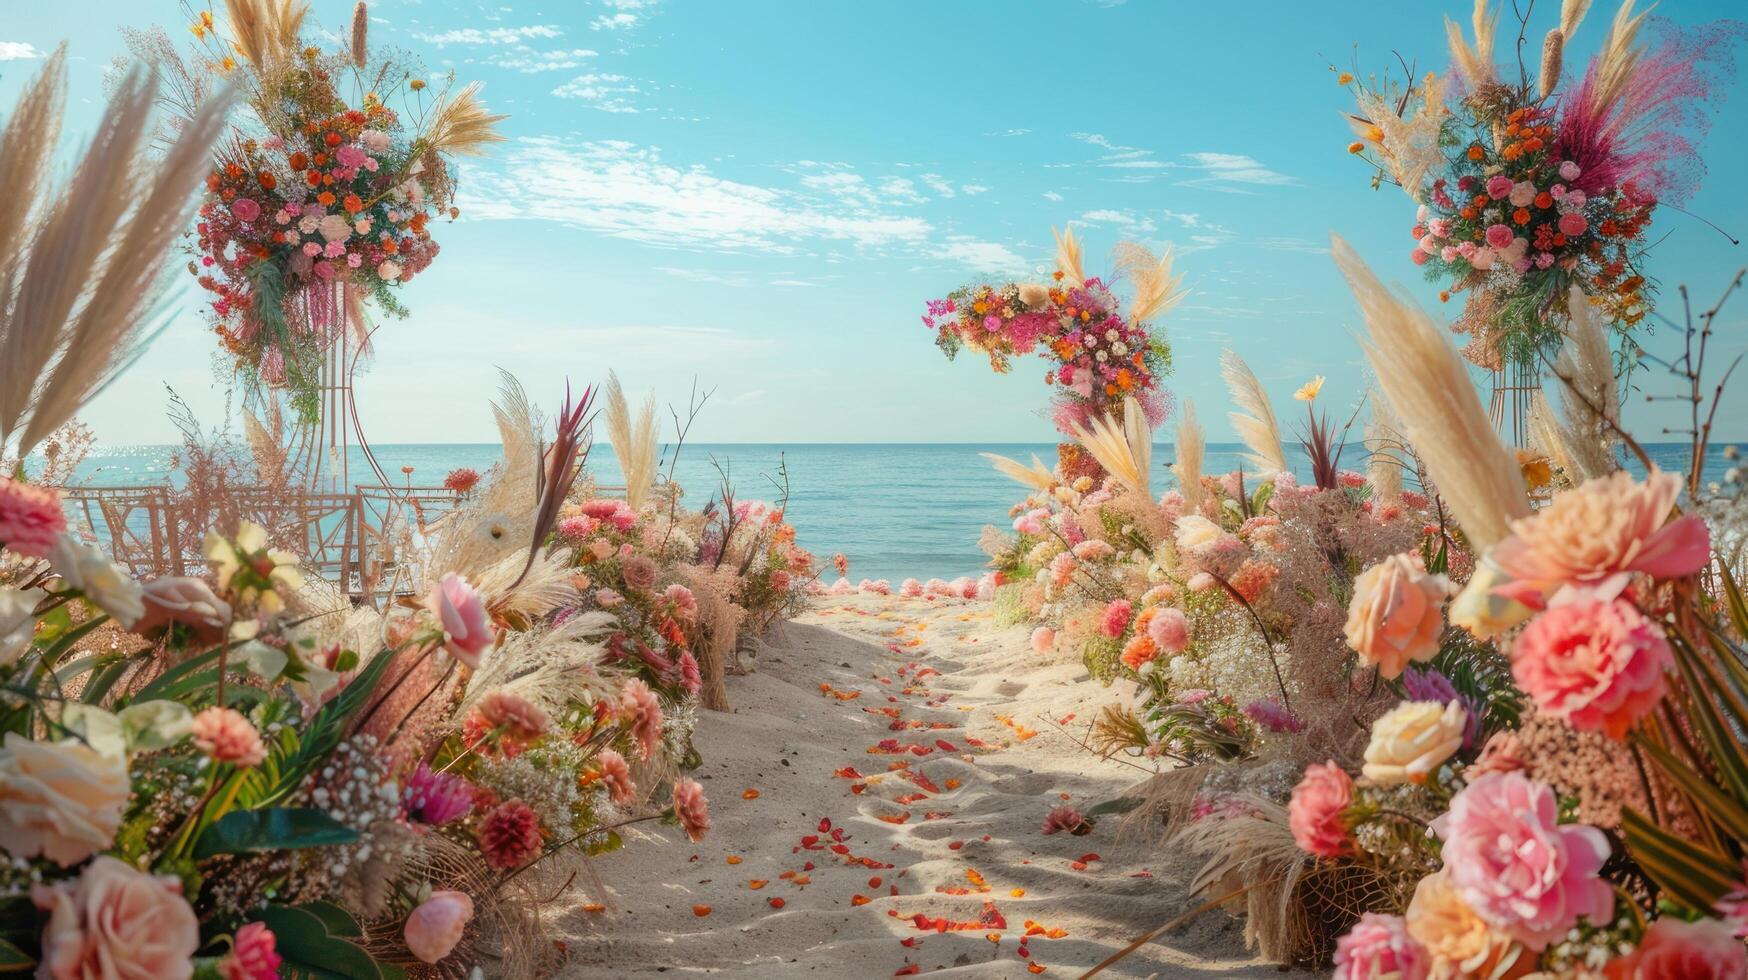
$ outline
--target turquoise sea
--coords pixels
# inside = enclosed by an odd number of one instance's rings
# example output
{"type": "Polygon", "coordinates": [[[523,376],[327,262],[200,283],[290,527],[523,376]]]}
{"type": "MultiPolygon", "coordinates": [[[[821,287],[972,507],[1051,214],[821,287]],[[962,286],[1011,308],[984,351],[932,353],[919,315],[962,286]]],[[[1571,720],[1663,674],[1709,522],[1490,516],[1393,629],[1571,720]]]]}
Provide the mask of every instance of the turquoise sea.
{"type": "MultiPolygon", "coordinates": [[[[1024,460],[1034,452],[1049,465],[1055,461],[1055,444],[687,444],[673,469],[690,505],[697,508],[716,493],[721,481],[716,466],[727,470],[737,497],[775,501],[780,467],[786,469],[791,492],[789,513],[801,544],[825,558],[840,550],[850,559],[850,578],[952,577],[979,574],[985,560],[976,543],[984,525],[1009,526],[1008,508],[1023,495],[1018,485],[994,471],[979,453],[993,452],[1024,460]]],[[[396,482],[402,481],[401,467],[412,466],[412,484],[436,485],[450,469],[464,465],[483,470],[496,460],[499,446],[489,444],[387,444],[372,446],[378,461],[396,482]]],[[[164,482],[173,446],[99,447],[80,468],[81,482],[93,486],[137,486],[164,482]]],[[[1210,444],[1204,469],[1212,474],[1237,468],[1242,448],[1235,444],[1210,444]]],[[[622,482],[611,449],[603,444],[591,453],[590,466],[601,484],[622,482]]],[[[1650,446],[1660,466],[1685,471],[1688,453],[1685,444],[1650,446]]],[[[1727,466],[1720,446],[1713,446],[1707,461],[1708,478],[1716,479],[1727,466]]],[[[355,483],[370,471],[355,449],[349,468],[355,483]]],[[[1365,455],[1356,445],[1343,460],[1347,468],[1360,468],[1365,455]]],[[[1156,468],[1173,458],[1169,444],[1155,447],[1156,468]]],[[[1302,479],[1309,474],[1302,455],[1289,449],[1302,479]]],[[[1155,483],[1163,491],[1170,479],[1161,471],[1155,483]]]]}

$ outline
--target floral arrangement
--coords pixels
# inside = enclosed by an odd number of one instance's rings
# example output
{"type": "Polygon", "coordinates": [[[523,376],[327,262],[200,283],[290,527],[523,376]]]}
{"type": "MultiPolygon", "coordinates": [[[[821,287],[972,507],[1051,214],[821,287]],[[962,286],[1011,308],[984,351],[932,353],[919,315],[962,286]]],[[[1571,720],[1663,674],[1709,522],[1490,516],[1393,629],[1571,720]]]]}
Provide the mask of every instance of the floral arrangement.
{"type": "Polygon", "coordinates": [[[1057,268],[1050,283],[972,284],[929,303],[922,323],[936,333],[936,343],[950,360],[966,348],[986,354],[995,372],[1008,372],[1014,356],[1040,353],[1054,363],[1043,379],[1053,390],[1053,421],[1064,434],[1120,409],[1126,400],[1134,399],[1155,426],[1166,416],[1166,394],[1160,382],[1171,366],[1169,345],[1149,329],[1148,322],[1176,305],[1184,296],[1171,272],[1172,253],[1156,258],[1135,243],[1119,244],[1116,263],[1119,276],[1129,278],[1136,293],[1126,310],[1105,281],[1083,274],[1078,243],[1071,231],[1058,236],[1057,268]]]}
{"type": "MultiPolygon", "coordinates": [[[[1590,4],[1568,0],[1544,40],[1539,72],[1502,73],[1494,61],[1499,12],[1477,0],[1472,43],[1448,20],[1454,70],[1449,79],[1428,74],[1402,83],[1359,78],[1357,71],[1339,71],[1338,78],[1356,97],[1358,110],[1349,117],[1357,138],[1348,149],[1375,167],[1374,187],[1386,180],[1399,184],[1417,203],[1410,259],[1445,288],[1440,298],[1466,292],[1466,309],[1456,326],[1471,336],[1468,358],[1485,367],[1534,364],[1559,346],[1568,292],[1576,285],[1624,336],[1645,319],[1655,286],[1641,270],[1648,230],[1659,202],[1676,202],[1695,185],[1694,141],[1707,123],[1707,102],[1721,92],[1716,79],[1728,76],[1730,43],[1739,32],[1723,25],[1686,33],[1634,13],[1628,0],[1609,25],[1599,53],[1577,79],[1563,73],[1565,51],[1590,4]]],[[[1530,11],[1524,10],[1516,50],[1527,46],[1530,11]]]]}
{"type": "Polygon", "coordinates": [[[198,93],[225,83],[244,90],[250,112],[215,152],[192,239],[195,258],[188,268],[211,297],[212,327],[247,378],[257,385],[286,390],[305,421],[319,412],[317,389],[327,350],[348,329],[363,346],[362,305],[368,302],[387,314],[405,316],[394,290],[427,268],[440,250],[428,225],[439,216],[455,217],[453,155],[478,154],[487,143],[502,139],[493,128],[504,116],[488,115],[477,99],[477,84],[435,94],[414,67],[390,58],[372,58],[367,46],[367,10],[356,6],[348,50],[330,51],[302,37],[305,6],[231,0],[223,27],[206,8],[193,14],[194,54],[181,60],[161,34],[136,36],[136,47],[159,62],[174,59],[184,92],[198,93]]]}
{"type": "Polygon", "coordinates": [[[1736,828],[1748,805],[1730,774],[1741,765],[1748,635],[1742,587],[1743,490],[1739,471],[1703,490],[1707,333],[1716,308],[1688,327],[1694,357],[1677,373],[1694,406],[1694,471],[1685,478],[1658,470],[1618,423],[1604,322],[1580,289],[1568,295],[1566,348],[1555,361],[1563,414],[1541,419],[1542,454],[1507,451],[1472,393],[1464,363],[1436,324],[1383,287],[1338,238],[1334,250],[1367,318],[1366,351],[1378,380],[1364,473],[1339,468],[1347,435],[1318,410],[1321,378],[1295,394],[1309,409],[1300,439],[1314,478],[1302,485],[1287,471],[1276,416],[1243,364],[1229,353],[1224,371],[1239,409],[1234,421],[1259,469],[1206,477],[1193,405],[1185,405],[1174,442],[1176,486],[1156,498],[1147,478],[1151,433],[1106,424],[1080,435],[1107,475],[1102,481],[997,458],[998,467],[1033,490],[1013,511],[1013,534],[986,534],[986,546],[1009,583],[996,592],[997,621],[1030,622],[1037,655],[1077,654],[1096,679],[1133,684],[1134,694],[1099,713],[1087,745],[1160,768],[1140,797],[1096,810],[1163,827],[1171,846],[1206,859],[1196,882],[1214,905],[1234,903],[1246,914],[1246,937],[1280,963],[1332,964],[1339,978],[1487,976],[1740,977],[1748,968],[1742,915],[1744,840],[1736,828]],[[1638,454],[1642,477],[1620,470],[1612,445],[1638,454]],[[1547,495],[1532,511],[1530,487],[1547,495]]]}

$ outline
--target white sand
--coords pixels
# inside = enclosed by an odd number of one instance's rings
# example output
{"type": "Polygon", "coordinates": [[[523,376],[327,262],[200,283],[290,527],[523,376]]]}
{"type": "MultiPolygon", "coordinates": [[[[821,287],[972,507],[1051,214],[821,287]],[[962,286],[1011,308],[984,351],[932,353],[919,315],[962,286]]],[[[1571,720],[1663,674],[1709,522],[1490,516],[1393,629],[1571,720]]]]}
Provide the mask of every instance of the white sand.
{"type": "MultiPolygon", "coordinates": [[[[1130,766],[1099,760],[1050,723],[1064,721],[1079,739],[1098,709],[1121,694],[1088,681],[1080,664],[1064,654],[1032,654],[1024,627],[995,631],[986,604],[853,596],[823,598],[763,651],[756,673],[730,678],[731,714],[703,713],[695,738],[705,763],[695,775],[710,795],[713,830],[701,845],[660,824],[641,824],[625,849],[594,861],[608,894],[573,888],[552,911],[550,923],[570,953],[565,978],[712,974],[737,977],[886,977],[916,963],[922,972],[981,977],[1029,977],[1027,962],[1043,965],[1046,976],[1077,976],[1128,942],[1194,905],[1183,885],[1192,868],[1143,839],[1116,840],[1117,817],[1105,818],[1091,835],[1042,834],[1044,816],[1064,798],[1084,809],[1118,795],[1144,775],[1130,766]],[[938,934],[917,929],[914,916],[977,922],[989,902],[1006,924],[938,934]],[[921,756],[870,754],[867,749],[890,737],[906,744],[952,743],[921,756]],[[1017,955],[1027,919],[1067,936],[1028,939],[1029,961],[1017,955]],[[886,768],[900,758],[940,791],[930,793],[886,768]],[[848,857],[832,853],[821,819],[847,832],[848,857]],[[889,708],[903,719],[948,727],[893,731],[889,708]],[[821,692],[821,684],[860,695],[846,701],[821,692]],[[833,772],[847,765],[874,779],[840,778],[833,772]],[[819,850],[797,850],[804,835],[820,835],[819,850]],[[1026,740],[997,716],[1037,732],[1026,740]],[[805,886],[780,876],[791,870],[811,878],[805,886]],[[1091,852],[1100,856],[1080,871],[1071,864],[1091,852]],[[989,891],[980,893],[967,873],[980,873],[989,891]],[[894,865],[873,870],[848,858],[894,865]],[[909,813],[903,825],[877,818],[909,813]]],[[[1214,911],[1133,955],[1104,975],[1130,977],[1279,977],[1281,972],[1244,951],[1238,921],[1214,911]]]]}

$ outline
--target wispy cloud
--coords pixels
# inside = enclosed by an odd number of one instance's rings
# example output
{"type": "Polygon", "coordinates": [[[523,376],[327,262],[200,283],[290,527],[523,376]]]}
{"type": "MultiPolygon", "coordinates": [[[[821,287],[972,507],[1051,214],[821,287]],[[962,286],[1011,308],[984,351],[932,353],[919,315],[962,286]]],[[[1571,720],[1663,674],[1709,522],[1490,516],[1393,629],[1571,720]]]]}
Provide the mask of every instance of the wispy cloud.
{"type": "Polygon", "coordinates": [[[512,49],[495,53],[486,59],[487,63],[503,68],[528,74],[578,68],[588,60],[598,56],[598,51],[583,49],[540,51],[526,45],[518,45],[512,49]]]}
{"type": "Polygon", "coordinates": [[[1249,155],[1218,152],[1196,152],[1183,155],[1184,162],[1175,165],[1191,170],[1200,171],[1202,175],[1179,182],[1184,186],[1205,186],[1228,190],[1235,189],[1221,185],[1237,184],[1252,185],[1289,185],[1297,183],[1297,178],[1272,170],[1249,155]]]}
{"type": "Polygon", "coordinates": [[[1273,170],[1247,154],[1206,151],[1182,154],[1173,159],[1159,159],[1153,150],[1119,144],[1100,133],[1074,132],[1069,137],[1105,152],[1091,162],[1096,168],[1121,172],[1106,179],[1123,183],[1146,183],[1170,175],[1178,186],[1199,187],[1233,193],[1252,193],[1246,186],[1296,184],[1298,178],[1273,170]]]}
{"type": "Polygon", "coordinates": [[[553,95],[562,98],[578,100],[602,111],[614,113],[636,113],[641,110],[625,96],[639,94],[639,88],[622,75],[602,72],[593,72],[579,75],[552,90],[553,95]]]}
{"type": "Polygon", "coordinates": [[[534,25],[522,27],[476,28],[455,29],[436,34],[414,34],[419,40],[440,46],[452,44],[483,45],[497,45],[516,44],[531,39],[549,39],[561,36],[563,30],[551,25],[534,25]]]}
{"type": "Polygon", "coordinates": [[[606,30],[621,30],[631,28],[639,22],[639,18],[636,14],[621,12],[610,15],[603,15],[596,18],[590,23],[590,28],[597,31],[606,30]]]}
{"type": "Polygon", "coordinates": [[[979,240],[969,236],[951,236],[948,241],[939,246],[934,253],[936,257],[964,264],[979,272],[991,275],[1021,273],[1027,268],[1027,261],[1003,244],[979,240]]]}
{"type": "Polygon", "coordinates": [[[1055,202],[1059,202],[1063,200],[1063,195],[1055,191],[1046,191],[1041,195],[1046,199],[1055,202]]]}
{"type": "Polygon", "coordinates": [[[945,198],[953,198],[956,194],[955,187],[942,176],[934,173],[924,173],[919,179],[939,196],[945,198]]]}
{"type": "Polygon", "coordinates": [[[0,41],[0,61],[24,60],[41,58],[44,53],[28,42],[0,41]]]}
{"type": "Polygon", "coordinates": [[[724,179],[700,164],[680,168],[665,162],[659,149],[620,141],[583,142],[549,138],[528,138],[516,142],[500,155],[502,170],[471,170],[463,185],[467,212],[478,218],[519,218],[554,221],[656,246],[730,251],[759,250],[790,254],[809,241],[841,241],[865,248],[924,244],[933,229],[923,218],[892,214],[813,187],[780,188],[724,179]]]}

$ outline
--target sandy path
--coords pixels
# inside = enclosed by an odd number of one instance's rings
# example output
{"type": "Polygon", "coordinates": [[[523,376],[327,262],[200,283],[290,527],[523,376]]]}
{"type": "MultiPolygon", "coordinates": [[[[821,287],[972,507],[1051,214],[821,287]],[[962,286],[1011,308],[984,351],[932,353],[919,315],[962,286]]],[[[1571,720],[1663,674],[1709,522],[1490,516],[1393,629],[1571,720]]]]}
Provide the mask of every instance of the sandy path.
{"type": "MultiPolygon", "coordinates": [[[[550,919],[572,956],[566,978],[674,975],[880,977],[916,972],[978,977],[1074,976],[1188,906],[1181,883],[1188,870],[1145,841],[1116,839],[1117,819],[1106,819],[1089,836],[1041,833],[1048,810],[1066,801],[1086,809],[1133,784],[1140,772],[1092,757],[1050,723],[1065,722],[1078,733],[1112,694],[1085,680],[1081,665],[1029,652],[1024,628],[995,631],[984,604],[852,596],[823,598],[762,653],[756,674],[730,678],[731,714],[703,713],[695,739],[705,763],[697,773],[712,801],[713,832],[694,846],[674,829],[651,824],[623,850],[594,862],[608,895],[569,894],[550,919]],[[920,928],[918,916],[962,926],[946,932],[920,928]]],[[[1213,913],[1136,954],[1106,975],[1137,977],[1278,977],[1279,972],[1244,952],[1237,922],[1213,913]]]]}

